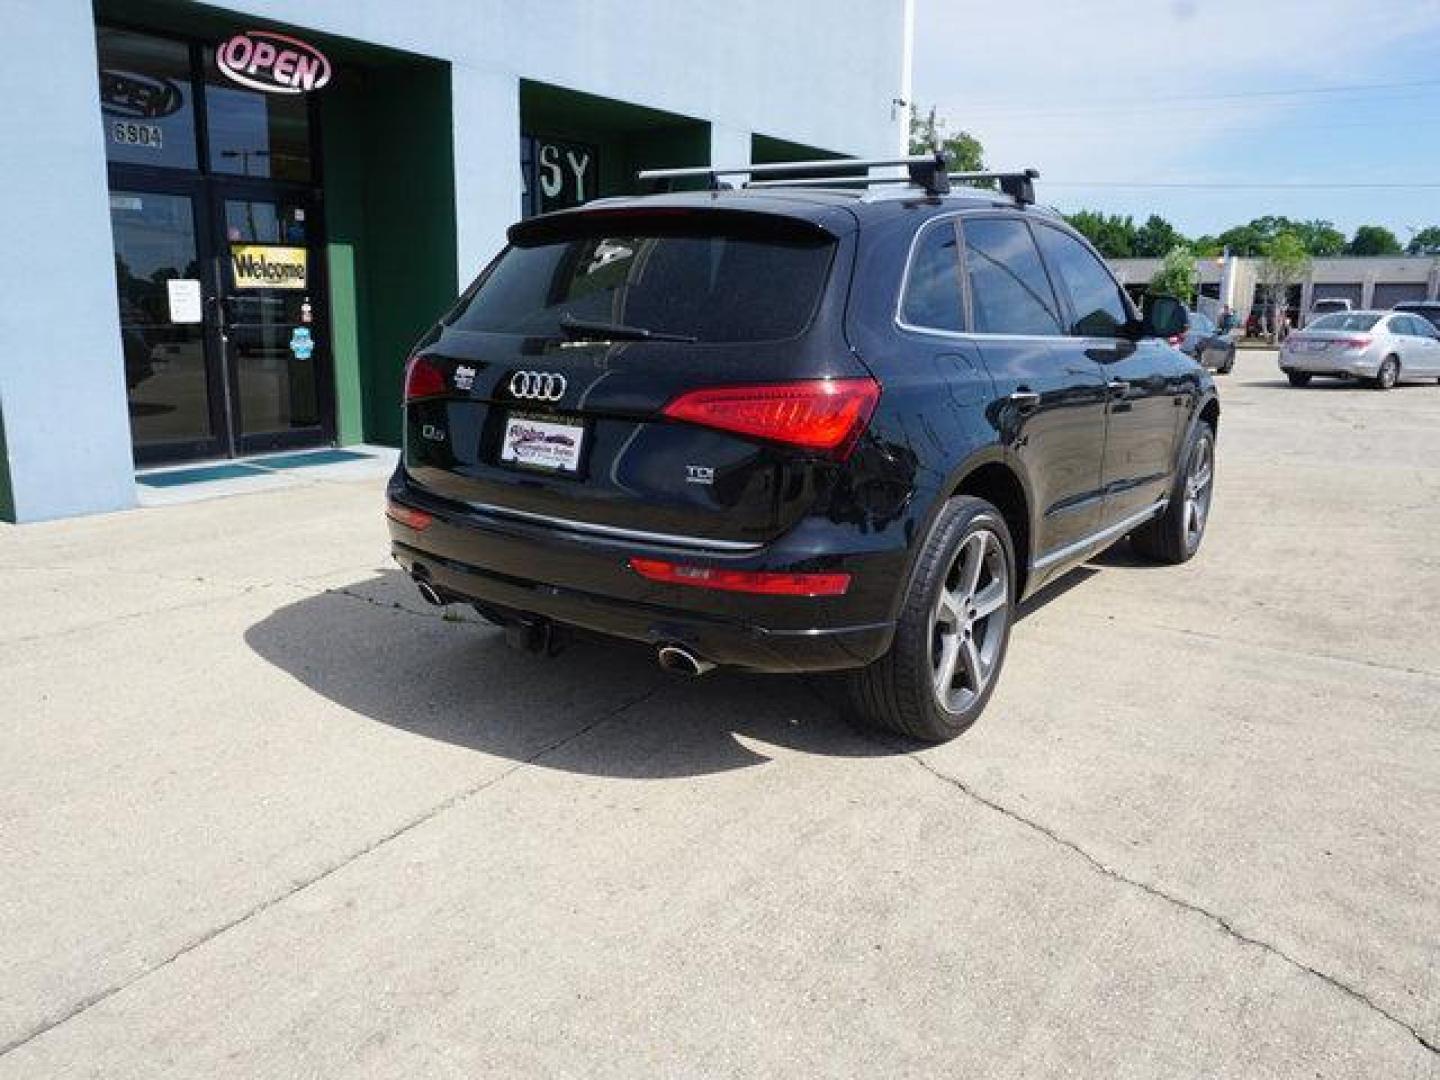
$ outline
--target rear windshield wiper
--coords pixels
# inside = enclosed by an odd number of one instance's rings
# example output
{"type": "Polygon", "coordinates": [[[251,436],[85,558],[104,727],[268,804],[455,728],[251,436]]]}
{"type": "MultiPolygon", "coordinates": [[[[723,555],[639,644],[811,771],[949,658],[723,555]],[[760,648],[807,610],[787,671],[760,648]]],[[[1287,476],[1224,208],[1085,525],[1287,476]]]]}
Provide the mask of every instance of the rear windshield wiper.
{"type": "Polygon", "coordinates": [[[559,327],[572,337],[600,340],[625,340],[694,343],[700,339],[692,335],[666,332],[622,324],[579,319],[566,312],[559,318],[559,327]]]}

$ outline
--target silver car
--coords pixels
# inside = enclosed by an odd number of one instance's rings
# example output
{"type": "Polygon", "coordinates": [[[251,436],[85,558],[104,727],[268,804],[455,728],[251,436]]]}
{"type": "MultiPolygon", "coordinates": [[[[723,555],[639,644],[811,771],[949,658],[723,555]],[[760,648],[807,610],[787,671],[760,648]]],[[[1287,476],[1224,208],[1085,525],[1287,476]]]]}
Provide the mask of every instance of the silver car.
{"type": "Polygon", "coordinates": [[[1337,312],[1320,317],[1286,339],[1279,352],[1279,365],[1293,386],[1306,386],[1314,376],[1360,379],[1379,389],[1388,389],[1398,382],[1440,379],[1440,332],[1422,317],[1405,313],[1364,310],[1337,312]]]}

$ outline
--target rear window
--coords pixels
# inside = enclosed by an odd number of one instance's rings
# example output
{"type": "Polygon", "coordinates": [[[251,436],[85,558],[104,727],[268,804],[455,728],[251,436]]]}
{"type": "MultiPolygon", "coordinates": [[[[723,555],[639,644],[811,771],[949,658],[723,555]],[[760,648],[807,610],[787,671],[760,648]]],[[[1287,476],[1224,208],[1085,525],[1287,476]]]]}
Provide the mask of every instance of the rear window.
{"type": "Polygon", "coordinates": [[[1408,312],[1425,319],[1435,327],[1440,328],[1440,306],[1413,304],[1398,304],[1392,309],[1398,312],[1408,312]]]}
{"type": "Polygon", "coordinates": [[[1326,315],[1310,323],[1305,329],[1320,330],[1353,331],[1367,331],[1373,328],[1379,318],[1378,314],[1362,312],[1339,312],[1326,315]]]}
{"type": "Polygon", "coordinates": [[[822,234],[763,236],[726,231],[680,234],[669,231],[653,234],[631,231],[614,235],[590,235],[507,249],[485,280],[466,298],[450,321],[459,330],[562,338],[561,316],[592,322],[617,323],[663,333],[684,335],[705,343],[776,341],[796,337],[810,324],[824,288],[835,247],[834,239],[822,234]]]}

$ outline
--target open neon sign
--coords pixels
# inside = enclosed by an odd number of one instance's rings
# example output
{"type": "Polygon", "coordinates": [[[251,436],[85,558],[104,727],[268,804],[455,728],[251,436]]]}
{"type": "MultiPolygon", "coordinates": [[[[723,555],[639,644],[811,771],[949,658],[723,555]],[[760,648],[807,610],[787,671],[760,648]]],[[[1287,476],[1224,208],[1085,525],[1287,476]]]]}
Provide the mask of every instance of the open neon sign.
{"type": "Polygon", "coordinates": [[[248,30],[233,35],[217,46],[216,59],[221,72],[234,82],[252,89],[271,93],[300,94],[318,90],[328,84],[331,76],[331,63],[320,50],[297,38],[271,31],[248,30]]]}

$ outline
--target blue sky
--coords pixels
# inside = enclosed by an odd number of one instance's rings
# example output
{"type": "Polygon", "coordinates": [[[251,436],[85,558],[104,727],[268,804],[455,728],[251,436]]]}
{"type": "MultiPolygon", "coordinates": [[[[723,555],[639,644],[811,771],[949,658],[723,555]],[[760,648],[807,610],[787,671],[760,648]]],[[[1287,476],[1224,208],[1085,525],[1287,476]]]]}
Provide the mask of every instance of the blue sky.
{"type": "Polygon", "coordinates": [[[991,167],[1033,166],[1040,169],[1039,198],[1067,212],[1083,207],[1135,215],[1162,214],[1187,234],[1213,233],[1266,214],[1329,219],[1348,235],[1361,223],[1384,224],[1406,243],[1412,226],[1440,225],[1440,0],[1035,0],[1025,5],[993,0],[916,0],[914,100],[981,138],[991,167]],[[1432,184],[1406,188],[1313,188],[1325,184],[1432,184]],[[1288,189],[1244,188],[1239,184],[1292,184],[1288,189]],[[1168,187],[1109,186],[1141,183],[1216,186],[1168,187]]]}

